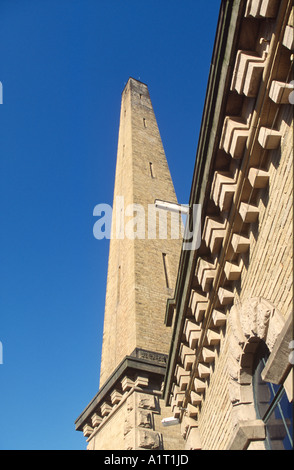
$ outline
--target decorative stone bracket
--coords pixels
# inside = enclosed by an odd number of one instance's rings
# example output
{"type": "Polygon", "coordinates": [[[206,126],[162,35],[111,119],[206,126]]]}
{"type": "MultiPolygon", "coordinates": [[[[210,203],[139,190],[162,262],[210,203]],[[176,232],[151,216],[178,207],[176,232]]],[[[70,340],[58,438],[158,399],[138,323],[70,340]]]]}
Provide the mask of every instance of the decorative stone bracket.
{"type": "Polygon", "coordinates": [[[260,58],[258,54],[251,51],[245,51],[239,50],[237,55],[231,89],[237,91],[237,93],[242,94],[248,97],[254,97],[257,95],[262,75],[264,69],[267,56],[267,49],[260,58]]]}
{"type": "Polygon", "coordinates": [[[274,18],[276,15],[278,10],[279,4],[279,0],[248,0],[247,3],[245,14],[245,16],[259,17],[270,18],[274,18]]]}
{"type": "Polygon", "coordinates": [[[229,323],[231,328],[230,343],[230,354],[228,362],[228,371],[230,379],[229,386],[229,393],[233,408],[233,419],[235,426],[239,426],[245,419],[250,425],[250,420],[256,420],[256,414],[253,402],[252,373],[254,354],[260,342],[264,341],[271,352],[282,330],[285,321],[281,315],[270,302],[262,298],[256,297],[234,305],[230,310],[229,315],[229,323]]]}

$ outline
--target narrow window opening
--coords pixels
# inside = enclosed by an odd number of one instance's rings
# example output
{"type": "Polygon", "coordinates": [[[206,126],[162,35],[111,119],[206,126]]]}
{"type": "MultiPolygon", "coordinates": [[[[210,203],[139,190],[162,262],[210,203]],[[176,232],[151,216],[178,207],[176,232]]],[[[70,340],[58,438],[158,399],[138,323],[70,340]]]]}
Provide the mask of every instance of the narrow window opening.
{"type": "Polygon", "coordinates": [[[152,162],[149,162],[150,172],[151,178],[154,178],[153,166],[152,162]]]}
{"type": "Polygon", "coordinates": [[[143,117],[143,122],[145,129],[147,126],[146,119],[144,118],[143,117]]]}
{"type": "Polygon", "coordinates": [[[169,288],[169,281],[167,265],[167,257],[166,253],[162,253],[163,261],[164,272],[165,274],[166,287],[169,288]]]}
{"type": "Polygon", "coordinates": [[[140,100],[142,100],[142,94],[140,94],[140,100]]]}
{"type": "Polygon", "coordinates": [[[256,412],[259,419],[263,420],[266,430],[265,446],[267,450],[289,450],[293,449],[293,424],[292,407],[289,401],[282,385],[277,385],[270,382],[267,382],[262,379],[262,371],[269,356],[269,351],[265,343],[261,341],[255,353],[255,361],[253,365],[252,375],[252,379],[254,402],[256,412]]]}

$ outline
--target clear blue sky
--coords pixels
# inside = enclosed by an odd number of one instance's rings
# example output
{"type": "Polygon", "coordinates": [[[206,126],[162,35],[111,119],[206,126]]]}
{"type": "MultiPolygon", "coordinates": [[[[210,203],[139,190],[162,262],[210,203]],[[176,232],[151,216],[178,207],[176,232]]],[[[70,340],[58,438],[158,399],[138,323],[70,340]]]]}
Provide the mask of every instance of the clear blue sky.
{"type": "Polygon", "coordinates": [[[3,86],[3,102],[0,106],[0,211],[1,217],[0,248],[0,340],[3,346],[3,362],[0,366],[0,449],[86,449],[83,434],[74,430],[74,421],[98,390],[98,384],[109,242],[96,240],[93,235],[93,208],[100,203],[112,204],[121,93],[130,75],[148,85],[179,202],[188,202],[199,132],[219,9],[220,1],[172,0],[0,0],[0,80],[3,86]]]}

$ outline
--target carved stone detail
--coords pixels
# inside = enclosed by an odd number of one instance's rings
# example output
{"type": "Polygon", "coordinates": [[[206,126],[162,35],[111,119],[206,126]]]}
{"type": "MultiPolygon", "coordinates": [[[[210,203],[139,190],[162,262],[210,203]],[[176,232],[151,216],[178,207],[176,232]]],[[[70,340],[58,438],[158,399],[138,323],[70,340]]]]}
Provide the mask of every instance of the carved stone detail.
{"type": "Polygon", "coordinates": [[[154,410],[156,409],[156,405],[155,398],[153,395],[145,393],[140,393],[139,396],[138,407],[141,408],[150,410],[154,410]]]}
{"type": "Polygon", "coordinates": [[[136,435],[138,446],[139,448],[146,449],[158,449],[160,448],[161,436],[159,433],[151,430],[138,427],[136,430],[136,435]]]}
{"type": "Polygon", "coordinates": [[[127,398],[126,405],[126,411],[124,425],[124,436],[125,436],[130,433],[131,430],[133,430],[135,424],[134,407],[134,396],[132,395],[127,398]]]}
{"type": "Polygon", "coordinates": [[[143,410],[139,410],[138,417],[138,426],[140,426],[146,428],[152,428],[152,415],[149,411],[143,410]]]}
{"type": "Polygon", "coordinates": [[[233,418],[236,424],[241,420],[248,419],[256,419],[253,402],[252,383],[252,368],[255,350],[262,339],[267,345],[269,351],[271,351],[279,334],[283,328],[284,320],[272,303],[265,299],[258,297],[247,299],[247,300],[241,303],[237,303],[232,306],[228,316],[231,332],[229,344],[230,352],[227,364],[227,368],[230,379],[229,384],[229,394],[233,407],[233,418]]]}

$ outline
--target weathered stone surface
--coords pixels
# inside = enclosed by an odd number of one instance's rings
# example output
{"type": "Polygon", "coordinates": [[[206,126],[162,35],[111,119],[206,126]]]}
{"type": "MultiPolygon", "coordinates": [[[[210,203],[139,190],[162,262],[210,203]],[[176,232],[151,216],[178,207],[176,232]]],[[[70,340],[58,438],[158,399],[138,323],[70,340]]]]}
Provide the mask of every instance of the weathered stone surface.
{"type": "Polygon", "coordinates": [[[138,415],[138,426],[146,428],[151,428],[152,426],[152,415],[150,412],[139,410],[138,415]]]}
{"type": "Polygon", "coordinates": [[[141,408],[152,410],[156,409],[156,403],[155,398],[154,396],[150,394],[146,394],[140,393],[139,396],[138,403],[138,407],[141,408]]]}
{"type": "Polygon", "coordinates": [[[146,430],[141,428],[137,428],[136,432],[136,436],[138,445],[138,448],[149,449],[158,449],[160,448],[160,444],[161,438],[160,434],[154,431],[150,430],[146,430]]]}

